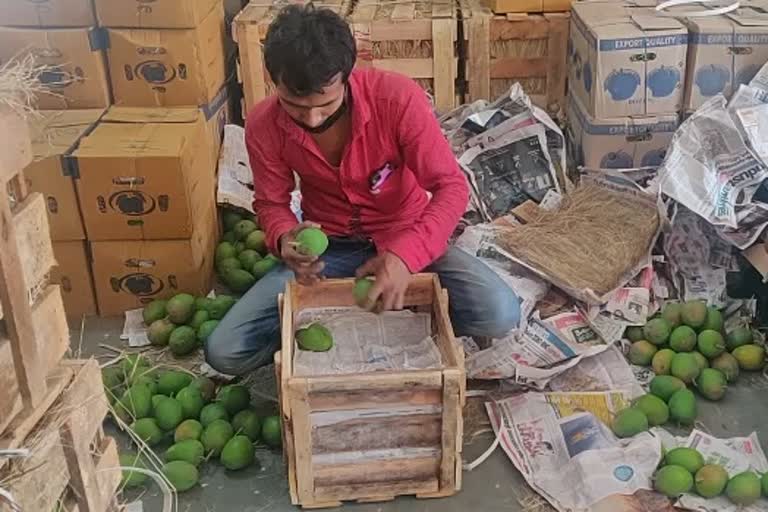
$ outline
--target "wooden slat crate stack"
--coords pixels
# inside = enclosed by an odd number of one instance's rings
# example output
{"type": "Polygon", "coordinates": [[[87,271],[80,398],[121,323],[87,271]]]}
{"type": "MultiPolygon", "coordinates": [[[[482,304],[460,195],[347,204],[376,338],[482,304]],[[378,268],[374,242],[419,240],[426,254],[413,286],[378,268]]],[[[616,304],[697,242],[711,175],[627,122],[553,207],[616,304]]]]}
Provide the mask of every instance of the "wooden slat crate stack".
{"type": "MultiPolygon", "coordinates": [[[[11,494],[22,510],[53,510],[58,503],[69,507],[62,510],[102,512],[116,506],[114,495],[120,480],[119,463],[114,439],[104,437],[100,427],[108,409],[96,361],[62,360],[69,346],[69,334],[59,286],[47,282],[54,262],[44,202],[41,193],[28,194],[22,170],[32,158],[26,120],[10,110],[0,110],[0,138],[9,141],[0,155],[0,215],[3,228],[0,238],[0,302],[4,308],[0,333],[0,452],[27,448],[28,456],[11,458],[0,456],[0,487],[11,494]]],[[[0,496],[0,511],[11,510],[11,505],[0,496]]]]}
{"type": "MultiPolygon", "coordinates": [[[[268,0],[257,0],[249,3],[234,19],[232,30],[233,38],[238,46],[239,56],[237,66],[237,73],[238,81],[242,83],[244,98],[243,117],[247,117],[247,112],[260,101],[272,93],[274,86],[264,65],[262,48],[269,25],[282,8],[292,3],[302,3],[283,0],[272,1],[268,0]]],[[[347,16],[351,5],[350,0],[322,0],[314,3],[315,7],[331,9],[343,17],[347,16]]]]}
{"type": "Polygon", "coordinates": [[[446,112],[457,106],[456,83],[458,72],[457,33],[458,29],[456,6],[453,0],[397,1],[360,0],[354,7],[349,19],[355,34],[358,50],[358,66],[368,66],[395,71],[407,75],[421,84],[423,88],[433,96],[437,111],[446,112]]]}
{"type": "Polygon", "coordinates": [[[490,8],[495,13],[502,14],[515,13],[513,14],[528,13],[561,12],[570,11],[573,0],[483,0],[483,4],[490,8]]]}
{"type": "Polygon", "coordinates": [[[281,300],[282,330],[282,346],[275,358],[289,486],[292,503],[308,508],[334,507],[349,499],[360,502],[387,501],[401,495],[415,495],[420,498],[451,496],[461,488],[461,460],[463,425],[462,409],[465,402],[465,375],[463,353],[454,337],[448,314],[448,297],[435,275],[422,274],[413,277],[406,295],[405,305],[418,311],[431,313],[434,340],[441,353],[442,367],[428,370],[384,371],[346,375],[301,376],[294,374],[294,336],[296,315],[305,308],[353,306],[353,280],[328,280],[310,289],[290,282],[281,300]]]}
{"type": "Polygon", "coordinates": [[[567,72],[566,67],[567,46],[570,14],[566,12],[556,13],[495,15],[490,9],[476,0],[460,0],[460,13],[463,25],[466,64],[465,73],[468,102],[480,99],[494,99],[505,93],[514,82],[519,82],[535,104],[555,114],[564,110],[567,72]]]}

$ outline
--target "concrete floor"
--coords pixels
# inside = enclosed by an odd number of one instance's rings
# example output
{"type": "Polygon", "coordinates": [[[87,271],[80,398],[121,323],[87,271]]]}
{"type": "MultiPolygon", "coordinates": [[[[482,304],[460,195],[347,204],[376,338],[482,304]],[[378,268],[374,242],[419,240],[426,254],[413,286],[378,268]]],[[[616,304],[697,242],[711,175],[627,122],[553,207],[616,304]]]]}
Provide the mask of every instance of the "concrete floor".
{"type": "MultiPolygon", "coordinates": [[[[281,452],[263,450],[256,453],[258,465],[237,473],[230,473],[214,462],[203,467],[201,477],[201,486],[179,496],[179,511],[186,512],[275,512],[297,510],[290,503],[281,452]]],[[[359,512],[462,512],[469,510],[488,512],[523,512],[517,497],[530,496],[523,479],[501,449],[497,449],[489,459],[472,472],[465,472],[463,490],[454,497],[436,500],[420,500],[403,496],[391,502],[372,504],[346,504],[344,510],[359,512]]],[[[763,449],[768,454],[768,380],[761,374],[744,374],[735,386],[729,388],[726,398],[718,403],[699,400],[699,427],[718,437],[745,436],[756,430],[761,437],[763,449]]],[[[110,354],[99,347],[100,343],[121,347],[122,318],[90,318],[85,321],[82,337],[79,327],[72,332],[73,348],[84,356],[110,354]]],[[[158,512],[162,510],[160,492],[153,484],[141,496],[144,512],[158,512]]],[[[464,448],[465,459],[473,460],[485,450],[491,441],[490,435],[481,435],[464,448]]],[[[126,448],[129,443],[127,437],[115,429],[108,420],[107,429],[126,448]]],[[[526,508],[527,512],[544,512],[551,509],[543,507],[534,509],[526,508]]],[[[140,496],[137,492],[124,496],[129,502],[140,496]]],[[[675,435],[684,435],[685,431],[676,431],[675,435]]]]}

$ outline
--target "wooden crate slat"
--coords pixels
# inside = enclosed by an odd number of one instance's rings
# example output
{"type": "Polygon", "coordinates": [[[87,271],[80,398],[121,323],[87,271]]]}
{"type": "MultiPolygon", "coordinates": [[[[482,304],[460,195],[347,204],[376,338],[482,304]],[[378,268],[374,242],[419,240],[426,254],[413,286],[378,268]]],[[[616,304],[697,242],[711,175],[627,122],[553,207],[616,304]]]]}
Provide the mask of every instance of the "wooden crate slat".
{"type": "Polygon", "coordinates": [[[415,457],[399,459],[371,461],[360,463],[316,465],[314,471],[316,487],[353,484],[364,482],[385,483],[392,479],[392,475],[398,475],[404,479],[416,481],[429,481],[433,487],[437,482],[437,475],[440,464],[440,457],[415,457]]]}
{"type": "Polygon", "coordinates": [[[354,418],[326,425],[318,425],[313,421],[317,413],[310,414],[312,426],[312,454],[322,461],[322,454],[338,454],[344,452],[362,452],[370,450],[403,449],[435,446],[441,442],[442,424],[442,410],[429,414],[394,414],[386,417],[378,416],[367,418],[354,418]]]}
{"type": "Polygon", "coordinates": [[[454,369],[449,369],[444,371],[442,425],[442,459],[440,467],[440,488],[445,489],[455,486],[456,463],[461,464],[460,458],[457,462],[457,452],[461,452],[462,441],[457,434],[461,423],[460,388],[461,371],[454,369]]]}
{"type": "Polygon", "coordinates": [[[335,392],[313,393],[309,395],[310,406],[313,411],[324,411],[347,410],[353,407],[361,409],[378,408],[395,405],[415,406],[420,405],[439,405],[442,400],[442,388],[437,386],[433,388],[420,390],[415,388],[391,390],[379,390],[374,393],[367,390],[353,390],[345,392],[335,392]]]}
{"type": "Polygon", "coordinates": [[[0,113],[0,140],[3,140],[3,149],[0,153],[0,183],[8,182],[31,162],[32,156],[31,142],[28,125],[25,119],[12,110],[2,109],[0,113]]]}
{"type": "Polygon", "coordinates": [[[311,502],[315,500],[314,493],[314,484],[312,454],[312,426],[310,422],[310,412],[308,397],[307,383],[306,379],[294,379],[289,385],[289,390],[291,402],[294,443],[294,453],[299,499],[303,502],[311,502]]]}
{"type": "Polygon", "coordinates": [[[446,112],[456,107],[456,82],[457,64],[454,54],[454,43],[456,39],[456,19],[446,18],[448,19],[435,19],[432,23],[432,33],[434,81],[434,89],[435,105],[440,112],[446,112]]]}
{"type": "Polygon", "coordinates": [[[436,478],[431,480],[417,481],[389,482],[377,484],[351,484],[324,486],[317,486],[315,489],[315,496],[318,501],[330,501],[336,496],[345,496],[345,500],[365,500],[366,497],[375,496],[375,501],[381,501],[393,497],[401,495],[417,495],[427,493],[437,492],[439,488],[439,483],[436,478]]]}

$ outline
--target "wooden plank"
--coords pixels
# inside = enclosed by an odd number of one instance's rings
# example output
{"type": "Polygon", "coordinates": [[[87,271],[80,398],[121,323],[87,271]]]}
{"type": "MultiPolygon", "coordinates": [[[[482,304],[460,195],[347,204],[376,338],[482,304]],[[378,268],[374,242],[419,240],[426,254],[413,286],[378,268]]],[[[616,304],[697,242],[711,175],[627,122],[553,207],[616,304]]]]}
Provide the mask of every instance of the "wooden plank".
{"type": "Polygon", "coordinates": [[[463,359],[463,352],[455,338],[453,329],[450,321],[449,302],[447,291],[441,288],[439,278],[435,276],[434,284],[438,300],[433,303],[433,317],[436,343],[441,352],[442,359],[442,363],[445,368],[464,368],[463,359]]]}
{"type": "Polygon", "coordinates": [[[96,463],[96,475],[98,483],[98,493],[101,499],[101,510],[108,510],[114,501],[114,497],[120,485],[122,474],[120,468],[119,454],[116,441],[111,437],[105,437],[102,442],[98,451],[100,455],[96,463]]]}
{"type": "Polygon", "coordinates": [[[372,392],[361,390],[355,390],[340,392],[310,393],[309,399],[312,412],[357,409],[372,409],[395,405],[411,406],[426,405],[439,405],[442,401],[442,388],[436,387],[432,389],[406,389],[372,392]]]}
{"type": "MultiPolygon", "coordinates": [[[[39,432],[33,446],[28,446],[32,452],[29,458],[14,460],[11,468],[14,474],[24,474],[23,478],[15,478],[8,483],[4,483],[3,487],[12,494],[23,511],[48,511],[55,510],[56,503],[63,493],[70,479],[70,475],[61,441],[59,429],[54,424],[39,432]]],[[[7,474],[0,473],[0,481],[6,480],[7,474]]]]}
{"type": "Polygon", "coordinates": [[[44,293],[32,307],[33,326],[39,353],[45,356],[46,371],[50,371],[59,363],[70,348],[70,336],[61,291],[59,285],[48,285],[44,293]]]}
{"type": "Polygon", "coordinates": [[[12,177],[22,171],[32,160],[31,140],[27,121],[15,112],[4,107],[0,112],[0,140],[3,140],[3,149],[0,153],[0,184],[10,181],[12,177]]]}
{"type": "Polygon", "coordinates": [[[290,383],[289,390],[291,402],[296,474],[297,478],[297,493],[301,503],[310,503],[316,500],[314,493],[312,450],[312,427],[310,421],[310,412],[306,379],[293,378],[290,383]]]}
{"type": "Polygon", "coordinates": [[[494,19],[491,23],[489,37],[490,41],[499,40],[526,40],[547,39],[549,33],[550,25],[544,17],[533,17],[529,16],[525,21],[509,21],[505,19],[494,19]]]}
{"type": "Polygon", "coordinates": [[[455,107],[456,95],[455,86],[457,67],[454,57],[454,47],[456,24],[454,19],[434,19],[432,23],[432,34],[434,82],[433,86],[435,105],[439,112],[447,112],[455,107]]]}
{"type": "Polygon", "coordinates": [[[439,474],[440,490],[455,489],[455,476],[456,470],[455,465],[461,461],[457,459],[457,454],[461,449],[461,441],[458,437],[461,421],[460,390],[462,375],[459,370],[449,369],[444,371],[444,384],[442,427],[442,457],[439,474]]]}
{"type": "Polygon", "coordinates": [[[442,375],[440,370],[414,370],[406,371],[371,374],[370,373],[332,376],[311,377],[308,381],[308,392],[311,393],[358,391],[363,392],[376,392],[405,389],[424,390],[442,386],[442,375]]]}
{"type": "Polygon", "coordinates": [[[388,20],[375,20],[370,23],[370,37],[371,41],[424,40],[430,40],[432,36],[432,19],[425,19],[394,23],[388,20]]]}
{"type": "Polygon", "coordinates": [[[440,462],[440,457],[417,457],[404,459],[382,460],[361,463],[316,465],[314,469],[314,478],[317,486],[345,485],[368,483],[375,484],[390,482],[395,478],[401,481],[419,481],[436,480],[440,462]]]}
{"type": "Polygon", "coordinates": [[[565,108],[564,101],[566,90],[566,82],[567,74],[566,70],[568,37],[569,31],[568,18],[561,19],[550,19],[550,29],[548,41],[547,96],[547,106],[549,110],[557,111],[565,108]]]}
{"type": "Polygon", "coordinates": [[[546,78],[549,82],[548,72],[551,67],[549,58],[545,56],[532,58],[520,57],[511,57],[499,58],[491,60],[490,75],[491,79],[509,79],[532,78],[546,78]]]}
{"type": "Polygon", "coordinates": [[[287,476],[289,484],[289,490],[292,504],[299,505],[296,476],[294,438],[291,420],[290,407],[290,396],[285,387],[282,378],[282,364],[281,351],[275,352],[274,361],[279,402],[282,415],[281,428],[283,444],[283,455],[284,463],[287,469],[287,476]]]}
{"type": "Polygon", "coordinates": [[[469,101],[473,102],[482,99],[488,100],[490,95],[490,49],[489,45],[490,37],[490,16],[474,13],[468,24],[469,31],[468,50],[467,75],[469,94],[469,101]]]}
{"type": "MultiPolygon", "coordinates": [[[[294,295],[285,294],[293,299],[292,309],[297,312],[304,308],[335,306],[354,306],[355,302],[353,294],[354,279],[328,279],[315,286],[303,286],[293,282],[289,283],[294,295]]],[[[433,291],[431,279],[431,274],[415,274],[411,279],[404,301],[406,307],[424,305],[431,305],[433,300],[433,291]]]]}
{"type": "Polygon", "coordinates": [[[427,58],[393,58],[389,59],[376,59],[372,61],[373,67],[386,71],[395,72],[402,74],[414,79],[432,79],[435,72],[433,59],[427,58]]]}
{"type": "Polygon", "coordinates": [[[282,308],[281,319],[281,350],[282,354],[281,359],[282,363],[281,367],[282,391],[287,398],[291,397],[288,393],[287,385],[293,376],[294,328],[293,324],[294,318],[294,308],[298,306],[295,301],[296,289],[296,283],[291,281],[286,284],[286,291],[278,301],[282,308]]]}
{"type": "Polygon", "coordinates": [[[22,401],[19,393],[10,339],[0,339],[0,434],[2,434],[10,423],[22,409],[22,401]]]}
{"type": "Polygon", "coordinates": [[[406,21],[410,21],[415,19],[415,3],[399,3],[395,4],[390,15],[390,19],[395,22],[406,21]]]}
{"type": "Polygon", "coordinates": [[[432,480],[408,482],[390,482],[378,484],[364,484],[317,486],[315,488],[315,497],[317,501],[349,500],[362,499],[371,496],[390,496],[417,494],[437,492],[439,484],[437,478],[432,480]]]}
{"type": "Polygon", "coordinates": [[[240,63],[243,81],[242,83],[246,107],[249,111],[259,102],[266,97],[267,79],[263,62],[262,45],[258,27],[251,24],[235,23],[235,30],[237,34],[240,63]]]}
{"type": "MultiPolygon", "coordinates": [[[[16,230],[9,202],[8,195],[4,193],[5,183],[0,182],[0,239],[0,302],[3,307],[5,323],[9,335],[20,395],[25,408],[33,409],[43,402],[46,390],[44,363],[34,338],[34,330],[28,296],[28,286],[23,275],[16,230]]],[[[48,246],[52,245],[48,238],[48,246]]]]}
{"type": "MultiPolygon", "coordinates": [[[[0,450],[20,448],[29,434],[35,429],[39,422],[57,399],[70,381],[73,375],[72,369],[64,368],[60,368],[46,380],[47,392],[36,407],[24,409],[11,423],[0,439],[0,450]]],[[[0,469],[7,460],[7,459],[0,458],[0,469]]]]}
{"type": "Polygon", "coordinates": [[[90,444],[100,429],[103,421],[108,411],[108,403],[103,389],[99,364],[94,358],[89,360],[66,360],[62,362],[62,366],[73,370],[75,376],[62,395],[60,406],[63,411],[67,411],[68,417],[67,421],[73,434],[73,446],[76,451],[88,452],[90,444]]]}
{"type": "Polygon", "coordinates": [[[312,426],[312,455],[359,451],[387,449],[440,447],[443,419],[440,413],[434,414],[401,414],[384,417],[376,416],[351,419],[328,425],[317,425],[314,420],[315,414],[309,415],[312,426]]]}

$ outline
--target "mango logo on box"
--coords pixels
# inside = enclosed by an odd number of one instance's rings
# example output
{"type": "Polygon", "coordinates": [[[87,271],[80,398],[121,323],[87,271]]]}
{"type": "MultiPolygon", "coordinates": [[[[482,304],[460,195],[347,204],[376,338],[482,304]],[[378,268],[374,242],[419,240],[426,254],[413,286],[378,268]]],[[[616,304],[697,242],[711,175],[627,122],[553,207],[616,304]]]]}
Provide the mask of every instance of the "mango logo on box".
{"type": "Polygon", "coordinates": [[[701,68],[696,71],[695,78],[695,84],[699,89],[701,96],[710,97],[720,93],[724,90],[731,77],[730,71],[724,66],[712,64],[701,68]]]}
{"type": "Polygon", "coordinates": [[[162,194],[156,199],[150,195],[138,190],[133,189],[131,190],[122,190],[115,192],[109,196],[108,200],[103,196],[97,196],[98,210],[102,213],[106,213],[108,209],[131,217],[146,215],[158,209],[163,212],[168,211],[169,201],[168,195],[162,194]]]}
{"type": "Polygon", "coordinates": [[[610,94],[613,101],[625,101],[633,97],[641,81],[639,74],[634,70],[622,68],[611,72],[605,80],[604,87],[610,94]]]}
{"type": "Polygon", "coordinates": [[[647,85],[654,97],[666,97],[671,95],[677,88],[681,77],[680,72],[676,67],[662,66],[653,70],[649,75],[647,85]]]}
{"type": "Polygon", "coordinates": [[[114,292],[124,292],[139,296],[150,296],[155,295],[163,290],[164,284],[161,280],[151,274],[142,272],[137,272],[123,276],[119,278],[115,277],[110,278],[110,283],[114,292]]]}

